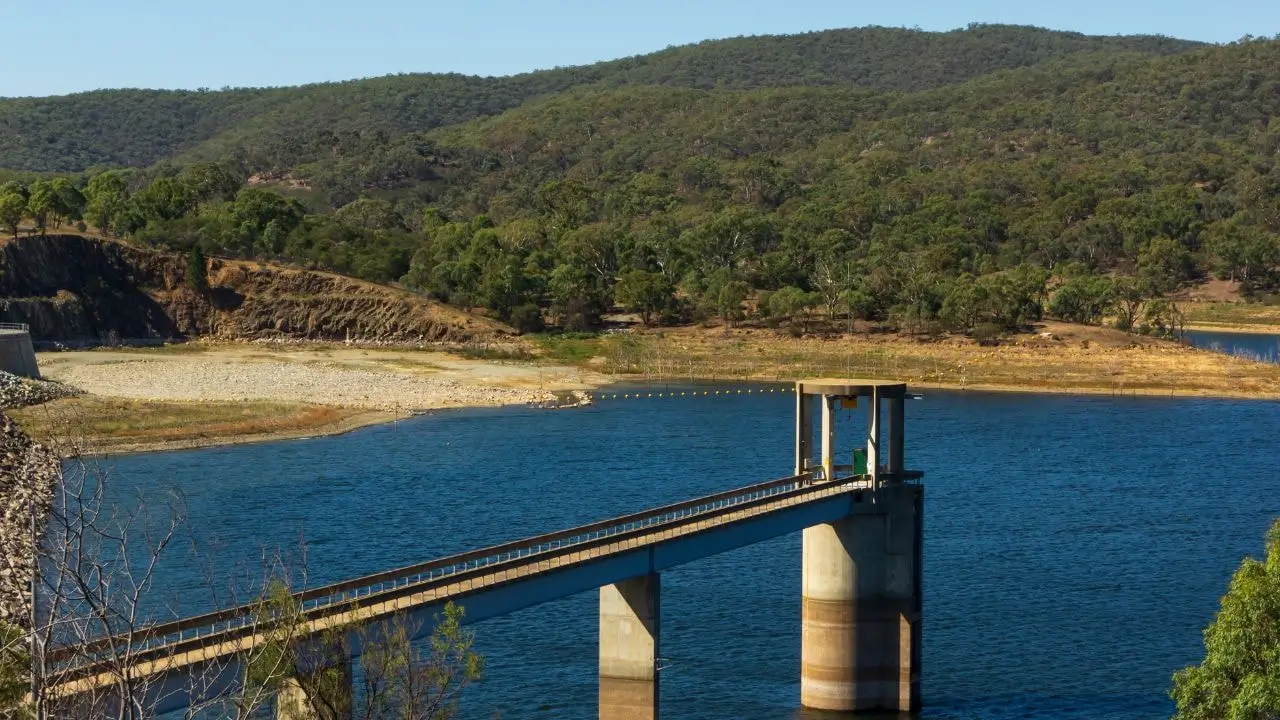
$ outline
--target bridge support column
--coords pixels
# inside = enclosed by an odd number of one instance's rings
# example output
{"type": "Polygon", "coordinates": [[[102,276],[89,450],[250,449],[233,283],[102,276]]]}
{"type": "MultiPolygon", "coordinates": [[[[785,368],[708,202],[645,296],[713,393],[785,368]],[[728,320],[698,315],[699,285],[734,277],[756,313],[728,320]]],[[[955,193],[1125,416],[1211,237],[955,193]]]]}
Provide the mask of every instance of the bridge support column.
{"type": "Polygon", "coordinates": [[[659,684],[657,674],[660,628],[660,576],[655,573],[600,588],[599,625],[599,720],[656,720],[658,715],[659,684]]]}
{"type": "Polygon", "coordinates": [[[350,718],[353,704],[352,691],[352,662],[349,655],[344,654],[339,661],[336,656],[324,655],[324,666],[307,671],[305,675],[286,679],[276,695],[276,720],[346,720],[350,718]],[[318,697],[313,699],[309,693],[315,693],[318,697]]]}
{"type": "Polygon", "coordinates": [[[864,492],[851,515],[837,522],[810,527],[803,534],[801,703],[808,708],[833,711],[885,711],[916,712],[920,706],[920,639],[923,488],[918,485],[896,484],[864,492]]]}

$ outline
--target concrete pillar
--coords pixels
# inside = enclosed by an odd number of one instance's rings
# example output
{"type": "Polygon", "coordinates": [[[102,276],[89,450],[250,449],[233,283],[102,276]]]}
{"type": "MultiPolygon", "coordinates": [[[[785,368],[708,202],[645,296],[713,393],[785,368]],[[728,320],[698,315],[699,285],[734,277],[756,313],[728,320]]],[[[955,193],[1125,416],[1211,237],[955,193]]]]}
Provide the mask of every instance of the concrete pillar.
{"type": "MultiPolygon", "coordinates": [[[[309,671],[303,683],[296,678],[286,678],[277,694],[275,703],[277,720],[349,720],[353,706],[352,687],[352,662],[348,656],[343,662],[309,671]],[[322,698],[317,702],[312,702],[304,688],[315,688],[322,698]]],[[[333,663],[336,657],[326,656],[325,663],[333,663]]]]}
{"type": "Polygon", "coordinates": [[[873,388],[868,410],[867,465],[867,471],[872,479],[873,487],[879,487],[880,466],[884,458],[882,451],[881,438],[881,400],[878,388],[873,388]]]}
{"type": "Polygon", "coordinates": [[[656,670],[660,635],[660,576],[656,573],[600,587],[599,635],[599,719],[604,720],[656,720],[658,716],[659,684],[656,670]]]}
{"type": "Polygon", "coordinates": [[[920,635],[922,535],[921,514],[923,490],[919,485],[892,485],[864,494],[851,515],[837,522],[807,528],[803,534],[801,705],[808,708],[832,711],[875,711],[916,712],[920,704],[920,635]]]}
{"type": "Polygon", "coordinates": [[[306,693],[302,689],[297,680],[293,678],[287,678],[276,695],[276,720],[311,720],[315,714],[308,703],[306,693]]]}
{"type": "Polygon", "coordinates": [[[822,396],[822,435],[821,458],[825,481],[832,481],[835,477],[835,451],[836,439],[835,418],[838,399],[834,396],[822,396]]]}
{"type": "Polygon", "coordinates": [[[799,475],[808,471],[810,461],[812,457],[812,400],[814,396],[800,392],[799,384],[797,385],[796,398],[796,442],[795,475],[799,475]]]}
{"type": "Polygon", "coordinates": [[[887,465],[889,474],[897,474],[902,472],[905,468],[905,402],[903,398],[890,398],[888,402],[888,458],[887,465]]]}

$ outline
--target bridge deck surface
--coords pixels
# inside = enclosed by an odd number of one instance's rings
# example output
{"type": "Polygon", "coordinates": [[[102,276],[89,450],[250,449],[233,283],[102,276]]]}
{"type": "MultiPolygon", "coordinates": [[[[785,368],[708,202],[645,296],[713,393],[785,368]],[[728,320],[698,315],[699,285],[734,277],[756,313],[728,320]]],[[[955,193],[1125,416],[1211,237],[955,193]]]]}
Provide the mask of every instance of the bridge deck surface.
{"type": "MultiPolygon", "coordinates": [[[[811,482],[806,478],[794,478],[789,491],[621,533],[616,539],[606,537],[591,543],[579,543],[510,559],[464,572],[379,591],[349,601],[303,611],[304,620],[296,637],[311,637],[332,629],[360,626],[386,619],[414,608],[443,603],[560,570],[599,561],[617,555],[657,545],[837,496],[871,488],[870,482],[862,477],[825,482],[811,482]]],[[[271,640],[266,631],[248,630],[217,632],[146,649],[132,665],[132,677],[167,675],[247,653],[271,640]]],[[[56,695],[65,696],[88,692],[117,682],[112,672],[86,663],[83,676],[50,689],[56,695]]],[[[752,487],[776,486],[783,480],[752,487]]]]}

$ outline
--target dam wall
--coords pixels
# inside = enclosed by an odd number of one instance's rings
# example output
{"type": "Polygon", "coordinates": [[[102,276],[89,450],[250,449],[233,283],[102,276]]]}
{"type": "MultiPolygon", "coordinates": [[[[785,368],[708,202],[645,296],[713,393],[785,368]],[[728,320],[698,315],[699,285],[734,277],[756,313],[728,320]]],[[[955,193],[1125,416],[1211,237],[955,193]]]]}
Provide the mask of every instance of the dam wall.
{"type": "Polygon", "coordinates": [[[0,323],[0,370],[28,378],[40,378],[39,371],[28,326],[22,324],[0,323]]]}

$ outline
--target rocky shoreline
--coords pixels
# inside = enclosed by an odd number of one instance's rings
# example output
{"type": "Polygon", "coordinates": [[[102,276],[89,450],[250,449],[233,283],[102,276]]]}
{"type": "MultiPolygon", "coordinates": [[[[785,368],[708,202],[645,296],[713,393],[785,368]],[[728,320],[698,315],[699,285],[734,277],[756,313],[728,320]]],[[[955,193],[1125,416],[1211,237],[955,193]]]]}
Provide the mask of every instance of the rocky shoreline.
{"type": "Polygon", "coordinates": [[[0,412],[0,622],[15,624],[25,629],[29,623],[29,596],[35,550],[32,533],[32,512],[41,526],[51,506],[53,494],[61,473],[61,464],[56,454],[46,447],[30,439],[8,416],[0,412]]]}
{"type": "Polygon", "coordinates": [[[24,378],[4,371],[0,371],[0,409],[25,407],[49,402],[56,399],[79,396],[84,393],[78,389],[62,383],[24,378]]]}

